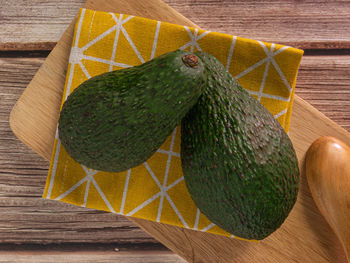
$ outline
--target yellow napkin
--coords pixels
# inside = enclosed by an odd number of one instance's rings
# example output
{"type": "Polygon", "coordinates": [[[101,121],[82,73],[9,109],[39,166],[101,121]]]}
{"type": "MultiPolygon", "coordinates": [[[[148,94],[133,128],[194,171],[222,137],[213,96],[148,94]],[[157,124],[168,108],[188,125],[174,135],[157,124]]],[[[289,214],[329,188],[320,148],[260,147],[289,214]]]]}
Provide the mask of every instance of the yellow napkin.
{"type": "MultiPolygon", "coordinates": [[[[140,64],[162,54],[179,48],[193,51],[202,50],[212,54],[223,63],[233,76],[237,77],[244,88],[267,108],[288,132],[296,77],[303,51],[290,47],[242,38],[230,35],[202,30],[129,15],[103,12],[85,9],[81,9],[75,28],[62,103],[77,86],[92,76],[106,72],[140,64]]],[[[154,221],[221,235],[232,236],[208,220],[194,204],[186,188],[180,162],[180,130],[178,126],[155,154],[142,165],[120,173],[108,173],[90,169],[77,163],[69,157],[56,134],[49,172],[43,197],[76,205],[154,221]]]]}

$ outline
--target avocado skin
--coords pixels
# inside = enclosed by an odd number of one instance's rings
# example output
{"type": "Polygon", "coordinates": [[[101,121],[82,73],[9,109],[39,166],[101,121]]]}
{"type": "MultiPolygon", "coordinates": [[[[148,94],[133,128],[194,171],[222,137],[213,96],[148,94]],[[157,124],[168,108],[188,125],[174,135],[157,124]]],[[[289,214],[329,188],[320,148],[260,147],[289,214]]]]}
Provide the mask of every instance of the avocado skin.
{"type": "Polygon", "coordinates": [[[190,52],[178,50],[162,55],[141,65],[102,74],[85,81],[72,92],[63,105],[59,118],[58,131],[61,142],[68,154],[78,162],[90,168],[110,172],[120,172],[141,164],[153,155],[189,110],[197,102],[203,87],[204,65],[199,59],[196,67],[186,66],[182,59],[183,55],[190,55],[190,52]]]}
{"type": "Polygon", "coordinates": [[[265,238],[281,226],[296,202],[299,184],[299,174],[298,161],[292,144],[288,136],[280,125],[269,112],[256,100],[248,94],[215,57],[205,53],[196,53],[205,64],[208,72],[207,77],[207,85],[197,103],[189,112],[181,122],[181,155],[182,167],[187,188],[196,205],[207,218],[226,231],[241,238],[260,240],[265,238]]]}

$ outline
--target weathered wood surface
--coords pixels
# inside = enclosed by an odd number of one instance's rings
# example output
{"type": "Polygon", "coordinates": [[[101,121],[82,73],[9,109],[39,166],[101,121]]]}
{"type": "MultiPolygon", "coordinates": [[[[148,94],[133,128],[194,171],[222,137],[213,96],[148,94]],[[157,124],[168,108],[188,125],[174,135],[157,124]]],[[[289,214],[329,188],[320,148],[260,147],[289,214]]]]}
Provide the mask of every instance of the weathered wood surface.
{"type": "Polygon", "coordinates": [[[304,56],[299,71],[296,86],[296,94],[308,102],[331,119],[350,132],[350,55],[325,55],[313,56],[304,56]]]}
{"type": "Polygon", "coordinates": [[[131,263],[186,263],[183,259],[174,253],[167,251],[150,250],[148,251],[117,251],[112,249],[106,250],[91,250],[81,249],[77,251],[59,251],[61,250],[51,251],[44,250],[36,251],[23,250],[9,251],[0,251],[0,263],[8,262],[9,263],[17,262],[24,263],[33,262],[38,263],[57,262],[61,262],[78,263],[76,262],[93,263],[97,262],[100,263],[114,262],[131,263]]]}
{"type": "MultiPolygon", "coordinates": [[[[228,0],[165,0],[166,3],[195,23],[201,28],[271,42],[286,44],[305,49],[316,48],[332,49],[337,48],[350,48],[350,1],[331,1],[317,0],[303,1],[289,0],[283,1],[271,0],[267,1],[251,0],[240,0],[236,1],[228,0]]],[[[0,50],[31,49],[52,49],[57,41],[84,2],[84,0],[65,0],[59,1],[37,0],[33,1],[19,0],[14,1],[8,0],[3,0],[0,7],[1,11],[0,50]]]]}
{"type": "Polygon", "coordinates": [[[142,262],[147,263],[184,263],[185,261],[177,255],[171,252],[166,248],[160,244],[134,244],[124,245],[117,243],[91,244],[81,243],[83,244],[52,244],[48,245],[40,244],[24,244],[20,245],[6,244],[0,244],[0,263],[9,262],[7,263],[20,262],[26,263],[31,262],[35,263],[60,262],[64,262],[75,263],[79,262],[90,263],[120,262],[125,263],[138,263],[142,262]]]}
{"type": "Polygon", "coordinates": [[[105,252],[96,253],[92,252],[74,253],[66,253],[62,252],[50,253],[41,252],[35,253],[26,253],[18,252],[18,254],[8,253],[0,254],[0,263],[11,263],[15,262],[20,263],[26,263],[30,262],[41,263],[53,262],[86,263],[109,263],[113,262],[130,263],[183,263],[187,262],[177,255],[173,253],[169,252],[165,255],[160,254],[155,251],[148,252],[144,253],[133,252],[129,253],[119,253],[119,254],[112,252],[107,253],[105,252]]]}
{"type": "Polygon", "coordinates": [[[29,0],[1,0],[0,13],[0,50],[51,50],[54,46],[68,25],[77,14],[79,9],[86,0],[63,0],[59,1],[41,0],[27,1],[29,0]]]}

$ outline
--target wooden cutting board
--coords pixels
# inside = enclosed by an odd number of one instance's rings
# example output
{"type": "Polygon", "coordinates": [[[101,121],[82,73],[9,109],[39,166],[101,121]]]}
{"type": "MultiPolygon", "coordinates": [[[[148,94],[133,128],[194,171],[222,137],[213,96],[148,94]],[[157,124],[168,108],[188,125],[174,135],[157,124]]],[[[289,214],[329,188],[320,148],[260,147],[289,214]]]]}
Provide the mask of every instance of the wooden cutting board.
{"type": "MultiPolygon", "coordinates": [[[[350,134],[296,95],[295,99],[291,123],[290,135],[298,156],[302,173],[301,187],[297,202],[291,213],[281,228],[270,236],[259,243],[253,243],[167,225],[139,219],[128,218],[172,250],[190,262],[313,262],[346,262],[344,253],[336,237],[316,207],[310,193],[304,173],[303,162],[305,153],[312,142],[322,135],[328,135],[337,137],[350,145],[350,134]]],[[[73,33],[73,21],[32,80],[12,110],[10,117],[10,125],[16,136],[31,148],[46,159],[50,160],[64,85],[68,60],[73,33]]],[[[183,25],[192,26],[196,25],[159,0],[140,1],[136,0],[88,0],[84,6],[91,9],[136,15],[183,25]]]]}

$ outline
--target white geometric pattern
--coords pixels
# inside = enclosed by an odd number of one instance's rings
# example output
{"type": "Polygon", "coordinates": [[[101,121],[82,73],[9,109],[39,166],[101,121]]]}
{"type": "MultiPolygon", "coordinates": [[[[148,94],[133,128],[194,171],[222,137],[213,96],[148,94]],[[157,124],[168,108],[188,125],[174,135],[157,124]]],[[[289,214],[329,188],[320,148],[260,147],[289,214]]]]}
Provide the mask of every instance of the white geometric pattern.
{"type": "MultiPolygon", "coordinates": [[[[184,180],[184,177],[182,176],[171,184],[167,186],[168,177],[170,166],[172,156],[179,156],[179,153],[173,152],[174,143],[177,130],[177,128],[175,128],[172,134],[170,147],[169,151],[158,150],[157,152],[167,154],[168,158],[165,173],[163,184],[161,184],[150,167],[146,161],[143,165],[145,166],[152,178],[159,188],[160,191],[128,213],[127,212],[126,216],[131,216],[149,204],[154,201],[159,197],[160,199],[160,203],[158,208],[158,212],[156,220],[158,222],[160,222],[164,199],[165,197],[182,223],[185,228],[190,228],[188,224],[183,217],[179,211],[171,198],[167,192],[169,190],[179,183],[184,180]]],[[[197,207],[196,225],[193,229],[202,231],[206,231],[216,225],[212,223],[202,229],[198,229],[198,223],[200,211],[197,207]]]]}
{"type": "MultiPolygon", "coordinates": [[[[92,77],[82,62],[83,59],[87,60],[100,62],[108,65],[110,71],[116,66],[123,68],[131,67],[131,65],[115,61],[117,50],[117,43],[122,33],[141,63],[146,62],[133,42],[123,25],[127,22],[131,20],[134,16],[129,16],[125,18],[123,14],[119,14],[119,19],[115,14],[110,13],[115,22],[114,25],[82,47],[78,47],[78,43],[85,11],[83,8],[77,25],[76,40],[74,46],[72,46],[69,61],[71,65],[68,79],[65,99],[67,99],[72,87],[72,79],[75,66],[79,66],[88,79],[92,77]],[[114,33],[113,51],[109,60],[90,56],[83,54],[87,49],[108,35],[114,33]]],[[[81,185],[86,182],[84,197],[83,207],[85,207],[88,199],[90,184],[94,186],[106,205],[111,212],[131,216],[160,197],[156,221],[161,222],[164,199],[166,199],[180,220],[184,227],[189,228],[189,222],[186,221],[167,192],[185,179],[183,176],[173,182],[167,186],[170,167],[172,157],[180,157],[180,153],[174,152],[174,143],[177,130],[176,127],[172,134],[170,146],[169,150],[158,149],[158,153],[167,155],[167,160],[163,182],[160,182],[146,161],[144,165],[150,176],[159,188],[158,192],[126,214],[124,210],[127,197],[127,192],[132,172],[131,168],[127,172],[123,194],[119,211],[115,211],[100,187],[94,177],[99,171],[90,169],[82,165],[83,170],[87,175],[62,194],[55,198],[55,200],[61,200],[81,185]]],[[[292,88],[279,67],[274,58],[274,57],[290,47],[285,46],[276,51],[274,43],[269,50],[264,43],[259,41],[259,43],[267,56],[235,76],[238,79],[248,73],[265,63],[265,69],[259,91],[246,90],[252,95],[256,95],[259,102],[264,97],[288,102],[291,97],[286,98],[264,93],[264,89],[269,67],[273,65],[290,92],[292,88]]],[[[198,28],[192,33],[188,27],[183,26],[191,40],[178,48],[183,49],[189,49],[193,52],[195,47],[199,51],[203,50],[197,42],[211,32],[205,31],[198,35],[198,28]]],[[[56,131],[57,146],[47,195],[47,199],[51,197],[61,144],[56,131]]],[[[156,51],[161,22],[157,21],[150,58],[154,58],[156,51]]],[[[212,223],[200,229],[199,226],[200,211],[197,207],[195,221],[193,229],[205,232],[216,225],[212,223]]],[[[225,68],[229,69],[235,46],[237,37],[233,35],[225,68]]],[[[276,119],[286,113],[287,108],[274,116],[276,119]]]]}
{"type": "Polygon", "coordinates": [[[228,57],[226,65],[226,69],[229,70],[230,65],[233,53],[234,48],[237,38],[237,36],[233,36],[230,48],[228,57]]]}
{"type": "Polygon", "coordinates": [[[198,29],[196,28],[193,35],[187,26],[184,26],[191,40],[187,43],[178,49],[182,49],[183,50],[189,47],[190,47],[190,51],[193,52],[195,47],[198,49],[196,50],[202,51],[202,50],[199,45],[197,41],[204,37],[205,36],[210,33],[210,31],[206,31],[199,35],[198,34],[198,29]]]}
{"type": "Polygon", "coordinates": [[[265,84],[265,82],[267,75],[268,69],[271,63],[273,64],[280,76],[289,91],[293,90],[292,89],[289,83],[282,72],[275,60],[274,57],[275,56],[279,54],[288,48],[290,48],[288,46],[284,46],[275,52],[273,51],[274,49],[275,44],[271,44],[271,50],[268,50],[266,46],[263,42],[259,41],[258,42],[261,46],[265,52],[266,56],[266,57],[256,63],[235,76],[234,77],[238,79],[265,63],[266,63],[263,78],[261,83],[259,92],[248,90],[247,90],[251,95],[255,95],[258,96],[258,101],[261,101],[262,96],[263,97],[289,102],[291,97],[291,92],[288,94],[290,94],[288,98],[283,97],[269,94],[263,93],[263,89],[265,84]]]}

